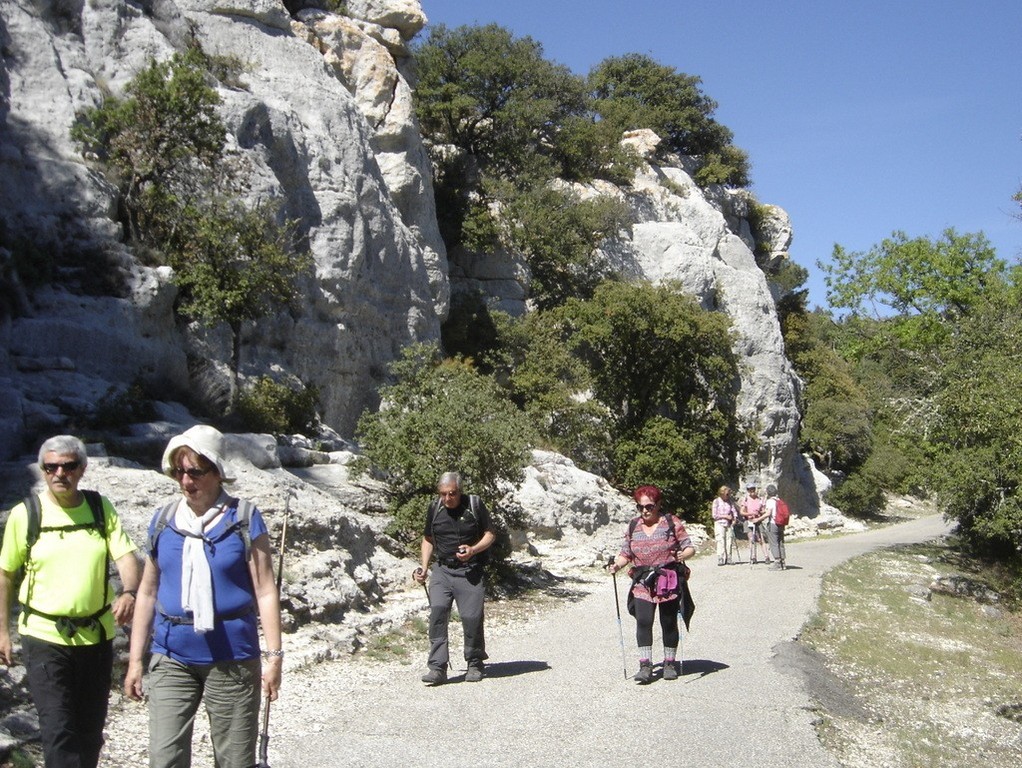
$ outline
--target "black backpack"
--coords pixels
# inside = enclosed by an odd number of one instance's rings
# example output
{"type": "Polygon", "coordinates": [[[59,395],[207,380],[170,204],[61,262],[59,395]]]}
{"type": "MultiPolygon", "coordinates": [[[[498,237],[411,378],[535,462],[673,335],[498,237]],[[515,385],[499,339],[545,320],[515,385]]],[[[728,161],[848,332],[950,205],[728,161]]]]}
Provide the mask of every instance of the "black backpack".
{"type": "MultiPolygon", "coordinates": [[[[436,514],[439,510],[442,504],[441,498],[437,497],[431,503],[427,513],[430,533],[430,538],[433,539],[433,527],[436,514]]],[[[471,512],[472,518],[476,523],[478,528],[479,516],[479,510],[480,500],[478,495],[472,494],[468,494],[469,503],[467,512],[471,512]]],[[[473,557],[473,561],[480,564],[486,564],[489,560],[489,549],[473,557]]]]}
{"type": "MultiPolygon", "coordinates": [[[[36,494],[28,495],[23,502],[27,510],[26,553],[22,574],[27,573],[33,547],[42,533],[94,530],[105,540],[106,536],[106,517],[101,496],[97,491],[83,490],[82,492],[93,517],[91,522],[62,526],[41,526],[42,511],[40,499],[36,494]]],[[[107,576],[110,564],[109,545],[105,550],[103,607],[89,616],[80,617],[57,616],[35,609],[31,604],[31,595],[34,584],[30,581],[25,600],[22,606],[22,620],[27,623],[27,616],[33,613],[45,619],[55,622],[58,630],[69,639],[75,635],[80,627],[98,625],[105,642],[106,633],[98,619],[110,609],[109,580],[107,576]]]]}

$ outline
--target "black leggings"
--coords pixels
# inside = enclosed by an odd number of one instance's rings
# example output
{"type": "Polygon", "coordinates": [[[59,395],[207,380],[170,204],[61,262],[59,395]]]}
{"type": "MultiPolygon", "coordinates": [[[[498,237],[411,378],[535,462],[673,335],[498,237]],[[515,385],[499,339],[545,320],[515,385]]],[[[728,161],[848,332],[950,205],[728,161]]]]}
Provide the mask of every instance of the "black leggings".
{"type": "Polygon", "coordinates": [[[639,599],[634,600],[635,615],[637,624],[636,631],[637,645],[641,647],[652,646],[653,640],[653,626],[654,614],[659,604],[659,614],[664,646],[670,648],[678,648],[679,634],[678,614],[680,601],[675,599],[657,604],[639,599]]]}

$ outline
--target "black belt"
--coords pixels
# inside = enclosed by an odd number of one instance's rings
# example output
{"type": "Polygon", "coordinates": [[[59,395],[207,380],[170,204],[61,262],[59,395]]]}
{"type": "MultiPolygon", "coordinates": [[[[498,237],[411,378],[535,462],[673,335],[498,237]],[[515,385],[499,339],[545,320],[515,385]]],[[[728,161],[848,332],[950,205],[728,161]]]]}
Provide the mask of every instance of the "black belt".
{"type": "Polygon", "coordinates": [[[81,617],[53,615],[36,609],[23,603],[22,612],[27,624],[27,618],[28,614],[34,614],[54,623],[58,632],[70,641],[82,628],[100,631],[103,642],[107,639],[105,629],[99,619],[112,608],[109,604],[90,615],[81,617]]]}
{"type": "Polygon", "coordinates": [[[456,558],[439,558],[438,562],[442,565],[449,568],[454,568],[467,567],[470,563],[461,561],[456,558]]]}
{"type": "MultiPolygon", "coordinates": [[[[217,613],[214,617],[214,621],[224,621],[234,619],[242,618],[254,612],[254,605],[249,605],[241,609],[227,613],[217,613]]],[[[193,616],[178,616],[170,615],[159,609],[160,615],[171,624],[176,625],[194,625],[194,620],[193,616]]]]}

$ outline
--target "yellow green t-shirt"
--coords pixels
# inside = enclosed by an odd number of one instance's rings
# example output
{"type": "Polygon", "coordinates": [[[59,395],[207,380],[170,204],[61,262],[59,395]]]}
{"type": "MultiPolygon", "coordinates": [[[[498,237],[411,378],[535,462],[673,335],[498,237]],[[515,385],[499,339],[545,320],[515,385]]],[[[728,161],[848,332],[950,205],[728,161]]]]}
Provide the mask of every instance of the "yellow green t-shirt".
{"type": "MultiPolygon", "coordinates": [[[[65,531],[41,531],[31,553],[31,560],[26,565],[28,513],[24,503],[17,504],[9,514],[0,551],[0,567],[11,574],[27,567],[19,591],[19,603],[54,616],[86,617],[93,614],[113,600],[113,590],[107,590],[109,576],[105,571],[107,549],[112,562],[137,549],[123,530],[118,516],[108,499],[102,497],[106,522],[106,540],[94,528],[65,531]]],[[[83,627],[70,639],[57,630],[56,622],[24,609],[18,627],[21,634],[49,642],[64,645],[92,645],[102,641],[100,630],[83,627]]],[[[39,493],[41,508],[41,527],[64,527],[93,522],[93,514],[85,500],[75,508],[62,508],[47,492],[39,493]]],[[[109,639],[114,636],[114,619],[108,610],[99,619],[109,639]]]]}

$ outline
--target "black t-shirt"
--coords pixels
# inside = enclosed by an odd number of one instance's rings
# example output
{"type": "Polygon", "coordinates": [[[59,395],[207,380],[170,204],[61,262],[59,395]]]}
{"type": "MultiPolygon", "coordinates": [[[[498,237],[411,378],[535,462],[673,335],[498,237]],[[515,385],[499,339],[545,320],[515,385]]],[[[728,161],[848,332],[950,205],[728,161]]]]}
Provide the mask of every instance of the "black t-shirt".
{"type": "Polygon", "coordinates": [[[478,498],[473,512],[469,494],[462,494],[458,507],[450,511],[442,502],[433,501],[427,514],[423,535],[432,541],[435,555],[438,560],[450,560],[455,559],[458,546],[464,544],[473,545],[479,541],[485,531],[492,529],[490,515],[484,503],[478,498]]]}

